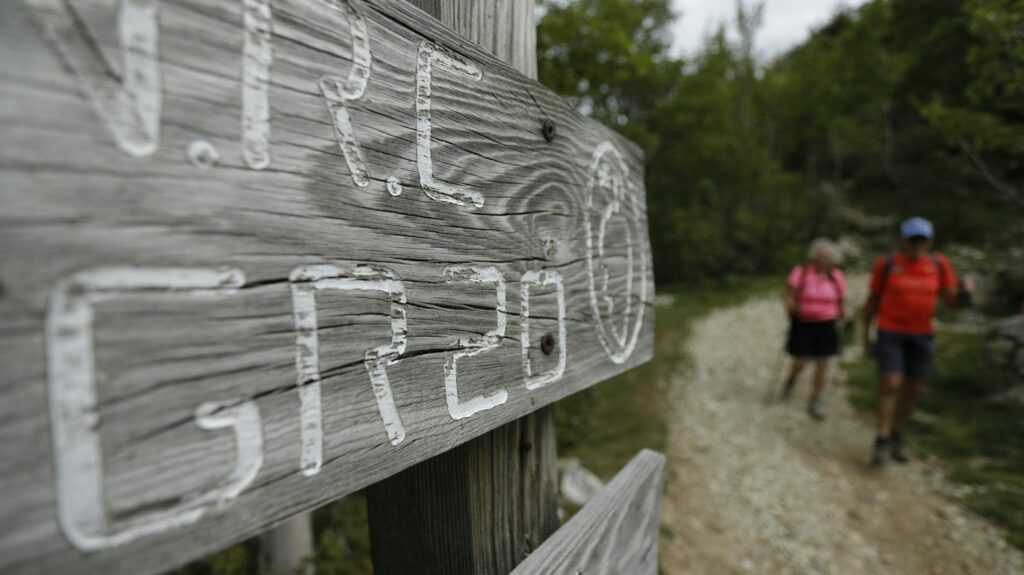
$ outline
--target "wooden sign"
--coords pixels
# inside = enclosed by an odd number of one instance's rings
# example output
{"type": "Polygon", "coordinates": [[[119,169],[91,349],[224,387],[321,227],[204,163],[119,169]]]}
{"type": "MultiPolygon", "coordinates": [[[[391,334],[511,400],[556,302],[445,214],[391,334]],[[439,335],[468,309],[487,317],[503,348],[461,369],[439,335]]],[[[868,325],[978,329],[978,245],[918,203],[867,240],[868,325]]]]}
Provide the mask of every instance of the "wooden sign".
{"type": "Polygon", "coordinates": [[[656,575],[658,571],[658,542],[660,523],[659,506],[664,481],[666,461],[665,455],[646,449],[635,456],[604,489],[514,570],[511,575],[574,575],[581,574],[604,575],[656,575]]]}
{"type": "Polygon", "coordinates": [[[635,146],[572,109],[550,93],[399,0],[19,0],[0,5],[0,362],[0,573],[158,573],[264,530],[278,521],[350,493],[646,360],[652,353],[653,287],[641,155],[635,146]]]}

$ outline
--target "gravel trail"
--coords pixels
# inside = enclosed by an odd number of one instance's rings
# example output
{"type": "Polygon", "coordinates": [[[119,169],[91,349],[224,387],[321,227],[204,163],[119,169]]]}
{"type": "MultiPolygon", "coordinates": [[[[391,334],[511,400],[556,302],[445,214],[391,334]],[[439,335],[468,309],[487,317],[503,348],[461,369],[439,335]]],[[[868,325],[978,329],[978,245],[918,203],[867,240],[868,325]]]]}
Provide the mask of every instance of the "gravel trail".
{"type": "MultiPolygon", "coordinates": [[[[1024,555],[1006,544],[997,529],[942,495],[956,488],[946,482],[936,465],[920,461],[875,471],[866,464],[873,435],[870,422],[852,412],[838,373],[834,372],[824,399],[828,417],[823,423],[810,419],[805,410],[810,374],[806,373],[793,399],[766,406],[764,400],[787,325],[778,298],[761,298],[714,313],[698,323],[687,345],[696,366],[681,375],[669,390],[669,475],[662,505],[663,523],[673,535],[662,538],[662,565],[669,574],[695,573],[978,574],[1024,574],[1024,555]]],[[[851,302],[863,301],[866,276],[851,277],[851,302]]]]}

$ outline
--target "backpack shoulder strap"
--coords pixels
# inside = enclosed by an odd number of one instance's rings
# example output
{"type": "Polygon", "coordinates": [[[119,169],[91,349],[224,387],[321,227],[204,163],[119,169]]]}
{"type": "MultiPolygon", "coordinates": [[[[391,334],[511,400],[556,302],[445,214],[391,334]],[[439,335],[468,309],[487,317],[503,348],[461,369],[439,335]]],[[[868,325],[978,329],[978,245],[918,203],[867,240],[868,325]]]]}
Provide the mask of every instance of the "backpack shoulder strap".
{"type": "Polygon", "coordinates": [[[836,271],[837,270],[833,269],[827,274],[827,278],[833,286],[839,299],[842,299],[842,291],[840,287],[838,279],[836,277],[836,271]]]}

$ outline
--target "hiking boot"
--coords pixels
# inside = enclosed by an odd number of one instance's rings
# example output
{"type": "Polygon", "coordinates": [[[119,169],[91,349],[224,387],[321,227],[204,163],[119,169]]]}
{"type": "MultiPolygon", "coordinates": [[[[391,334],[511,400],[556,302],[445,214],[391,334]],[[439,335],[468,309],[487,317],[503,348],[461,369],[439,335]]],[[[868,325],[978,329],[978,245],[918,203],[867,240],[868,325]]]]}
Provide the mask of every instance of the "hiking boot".
{"type": "Polygon", "coordinates": [[[818,420],[825,420],[825,413],[823,408],[823,404],[820,398],[816,397],[812,397],[808,403],[808,412],[810,416],[818,420]]]}
{"type": "Polygon", "coordinates": [[[875,440],[872,452],[871,461],[871,465],[875,467],[881,467],[885,462],[889,443],[887,438],[879,437],[875,440]]]}
{"type": "Polygon", "coordinates": [[[782,399],[788,399],[791,397],[796,384],[797,378],[795,377],[790,377],[786,382],[782,394],[782,399]]]}
{"type": "Polygon", "coordinates": [[[910,457],[904,445],[901,434],[898,432],[894,432],[891,437],[889,442],[890,454],[893,460],[900,463],[907,463],[910,461],[910,457]]]}

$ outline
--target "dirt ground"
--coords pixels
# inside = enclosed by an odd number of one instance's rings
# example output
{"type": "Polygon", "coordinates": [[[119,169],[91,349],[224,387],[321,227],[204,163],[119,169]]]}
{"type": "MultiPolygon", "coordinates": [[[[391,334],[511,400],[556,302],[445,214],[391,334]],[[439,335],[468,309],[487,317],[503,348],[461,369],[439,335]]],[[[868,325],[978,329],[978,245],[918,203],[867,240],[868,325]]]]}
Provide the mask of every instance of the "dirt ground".
{"type": "MultiPolygon", "coordinates": [[[[956,489],[943,478],[937,464],[916,460],[907,466],[892,464],[878,471],[866,465],[873,436],[870,422],[852,412],[839,373],[835,373],[824,398],[828,417],[823,423],[812,420],[805,411],[810,373],[806,374],[792,400],[765,405],[765,398],[783,340],[786,322],[778,300],[764,298],[716,312],[698,323],[688,345],[696,367],[680,375],[670,390],[669,475],[662,505],[665,533],[660,550],[664,572],[674,575],[687,573],[988,574],[1024,573],[1024,554],[1007,545],[997,529],[943,495],[956,489]]],[[[864,287],[865,277],[851,279],[851,286],[864,287]]],[[[850,294],[854,302],[863,301],[863,291],[850,294]]]]}

